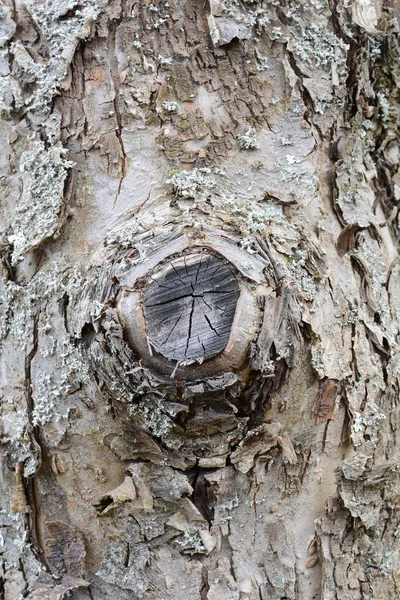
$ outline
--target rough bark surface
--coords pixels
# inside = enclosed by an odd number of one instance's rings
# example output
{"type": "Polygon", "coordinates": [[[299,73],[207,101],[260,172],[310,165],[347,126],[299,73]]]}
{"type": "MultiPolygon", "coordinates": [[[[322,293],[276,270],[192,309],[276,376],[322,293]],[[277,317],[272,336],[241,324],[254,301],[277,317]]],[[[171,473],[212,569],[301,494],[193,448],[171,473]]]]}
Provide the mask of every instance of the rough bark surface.
{"type": "MultiPolygon", "coordinates": [[[[399,491],[400,265],[398,260],[400,180],[398,139],[400,67],[398,46],[400,5],[380,0],[209,0],[140,0],[4,0],[0,7],[0,82],[1,324],[1,378],[0,599],[151,600],[383,600],[400,598],[399,491]],[[233,276],[240,293],[227,346],[215,357],[193,353],[188,361],[171,346],[163,357],[146,324],[142,290],[172,263],[195,254],[215,256],[233,276]]],[[[178,337],[191,336],[190,324],[199,292],[192,291],[187,328],[178,337]]],[[[215,342],[218,328],[211,318],[207,335],[215,342]]]]}

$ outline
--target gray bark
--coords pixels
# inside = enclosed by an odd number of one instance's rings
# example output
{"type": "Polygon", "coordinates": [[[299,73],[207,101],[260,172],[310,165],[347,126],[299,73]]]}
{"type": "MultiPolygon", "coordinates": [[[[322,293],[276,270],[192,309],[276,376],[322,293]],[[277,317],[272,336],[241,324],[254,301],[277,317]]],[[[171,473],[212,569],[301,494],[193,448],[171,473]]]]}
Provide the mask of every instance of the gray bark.
{"type": "Polygon", "coordinates": [[[0,7],[0,119],[1,284],[1,376],[0,599],[151,600],[384,600],[400,597],[399,492],[400,267],[398,258],[400,181],[398,136],[399,4],[375,0],[177,1],[85,0],[5,0],[0,7]],[[217,268],[201,270],[209,256],[217,268]]]}

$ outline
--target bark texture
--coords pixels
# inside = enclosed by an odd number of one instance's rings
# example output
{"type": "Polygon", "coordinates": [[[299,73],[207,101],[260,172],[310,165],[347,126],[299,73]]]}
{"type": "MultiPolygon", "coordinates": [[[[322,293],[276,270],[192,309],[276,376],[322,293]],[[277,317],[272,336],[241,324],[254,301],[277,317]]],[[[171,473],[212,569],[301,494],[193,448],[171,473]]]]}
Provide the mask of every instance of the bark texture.
{"type": "Polygon", "coordinates": [[[0,600],[62,600],[383,600],[400,598],[399,491],[400,266],[398,258],[400,181],[398,136],[400,68],[398,44],[400,4],[381,0],[168,0],[28,0],[4,0],[0,7],[0,81],[1,323],[1,375],[0,600]],[[235,287],[226,287],[214,272],[201,274],[201,284],[185,266],[202,264],[198,257],[211,258],[230,274],[235,287]],[[166,300],[153,287],[167,282],[173,264],[178,307],[160,316],[153,306],[166,300]],[[214,315],[230,305],[221,322],[214,315]]]}

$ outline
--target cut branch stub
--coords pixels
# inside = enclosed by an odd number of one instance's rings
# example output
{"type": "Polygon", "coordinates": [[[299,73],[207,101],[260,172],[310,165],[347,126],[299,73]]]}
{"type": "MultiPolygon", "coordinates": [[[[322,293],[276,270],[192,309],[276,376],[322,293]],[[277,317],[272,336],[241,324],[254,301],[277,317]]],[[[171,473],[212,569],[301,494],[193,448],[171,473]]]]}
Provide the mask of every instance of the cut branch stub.
{"type": "MultiPolygon", "coordinates": [[[[209,246],[191,245],[188,239],[182,249],[171,245],[157,246],[157,260],[150,254],[144,262],[134,265],[125,273],[117,303],[118,317],[124,332],[124,339],[134,351],[144,366],[174,382],[194,382],[233,372],[246,377],[250,353],[250,346],[260,328],[261,316],[259,298],[265,294],[264,286],[243,275],[241,268],[248,268],[253,255],[238,253],[235,244],[225,243],[220,253],[209,246]]],[[[257,269],[251,271],[258,275],[257,269]]]]}
{"type": "Polygon", "coordinates": [[[187,364],[195,362],[201,363],[215,356],[224,350],[228,342],[240,291],[239,285],[231,268],[217,256],[206,254],[196,254],[171,261],[164,269],[156,274],[145,287],[142,293],[142,299],[148,339],[154,349],[168,359],[187,364]]]}

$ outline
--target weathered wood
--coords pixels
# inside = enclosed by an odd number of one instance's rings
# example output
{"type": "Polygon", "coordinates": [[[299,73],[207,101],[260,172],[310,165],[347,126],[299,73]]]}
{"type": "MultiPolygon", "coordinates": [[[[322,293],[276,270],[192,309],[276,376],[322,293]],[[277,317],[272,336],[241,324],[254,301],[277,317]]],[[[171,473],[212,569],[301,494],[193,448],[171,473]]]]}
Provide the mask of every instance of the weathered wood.
{"type": "Polygon", "coordinates": [[[216,355],[224,349],[228,341],[240,290],[232,268],[215,255],[209,254],[196,254],[172,261],[159,272],[155,274],[144,289],[142,294],[148,339],[154,348],[168,359],[189,363],[196,361],[200,363],[216,355]]]}
{"type": "Polygon", "coordinates": [[[0,243],[0,387],[0,599],[73,600],[383,600],[399,598],[400,282],[398,205],[400,200],[399,103],[399,3],[380,0],[209,0],[2,0],[0,8],[0,204],[2,235],[0,243]],[[226,287],[218,266],[212,281],[185,276],[185,263],[200,253],[221,260],[241,290],[233,310],[236,287],[226,287]],[[222,305],[234,311],[232,324],[222,305]]]}

